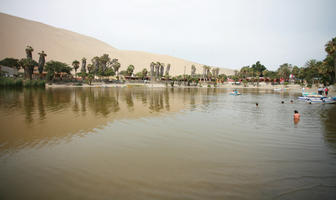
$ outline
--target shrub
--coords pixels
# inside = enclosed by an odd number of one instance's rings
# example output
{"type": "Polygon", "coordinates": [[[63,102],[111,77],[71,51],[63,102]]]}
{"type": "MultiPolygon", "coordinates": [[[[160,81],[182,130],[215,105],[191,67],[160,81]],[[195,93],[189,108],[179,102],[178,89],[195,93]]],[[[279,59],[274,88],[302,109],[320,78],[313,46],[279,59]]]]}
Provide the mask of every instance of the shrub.
{"type": "Polygon", "coordinates": [[[45,81],[43,80],[26,80],[25,82],[24,80],[23,86],[27,88],[30,87],[36,87],[34,88],[41,87],[45,87],[45,81]]]}
{"type": "Polygon", "coordinates": [[[23,86],[26,87],[31,87],[32,85],[32,81],[30,80],[26,80],[25,82],[24,80],[23,86]]]}
{"type": "Polygon", "coordinates": [[[82,83],[80,82],[72,84],[75,86],[82,86],[82,83]]]}

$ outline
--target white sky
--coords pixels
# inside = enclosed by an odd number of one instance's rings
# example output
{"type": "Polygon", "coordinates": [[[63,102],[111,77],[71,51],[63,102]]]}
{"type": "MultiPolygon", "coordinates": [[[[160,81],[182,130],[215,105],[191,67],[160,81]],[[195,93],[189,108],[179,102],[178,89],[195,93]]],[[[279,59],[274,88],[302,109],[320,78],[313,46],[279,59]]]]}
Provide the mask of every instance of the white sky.
{"type": "Polygon", "coordinates": [[[276,69],[279,65],[287,62],[296,65],[302,66],[307,60],[312,58],[321,60],[325,57],[324,44],[333,37],[336,37],[336,1],[332,0],[206,0],[199,1],[195,0],[119,0],[71,0],[0,0],[0,12],[9,14],[37,21],[97,38],[119,49],[138,50],[169,55],[209,65],[237,69],[243,66],[252,64],[259,60],[269,69],[276,69]]]}

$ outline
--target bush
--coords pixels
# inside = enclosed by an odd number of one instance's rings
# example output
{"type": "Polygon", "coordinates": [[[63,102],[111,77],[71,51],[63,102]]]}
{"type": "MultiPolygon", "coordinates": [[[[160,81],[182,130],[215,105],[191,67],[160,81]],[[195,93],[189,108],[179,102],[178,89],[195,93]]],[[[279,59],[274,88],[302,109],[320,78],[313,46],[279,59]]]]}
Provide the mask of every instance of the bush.
{"type": "Polygon", "coordinates": [[[82,86],[82,83],[79,82],[77,83],[72,84],[75,86],[82,86]]]}
{"type": "Polygon", "coordinates": [[[24,80],[23,86],[27,88],[30,87],[36,87],[34,88],[39,87],[45,87],[45,81],[43,80],[26,80],[25,82],[24,80]]]}
{"type": "Polygon", "coordinates": [[[31,80],[28,80],[24,81],[24,82],[23,86],[26,87],[31,87],[32,85],[32,81],[31,80]]]}
{"type": "Polygon", "coordinates": [[[0,87],[22,87],[23,84],[22,79],[6,78],[0,78],[0,87]]]}

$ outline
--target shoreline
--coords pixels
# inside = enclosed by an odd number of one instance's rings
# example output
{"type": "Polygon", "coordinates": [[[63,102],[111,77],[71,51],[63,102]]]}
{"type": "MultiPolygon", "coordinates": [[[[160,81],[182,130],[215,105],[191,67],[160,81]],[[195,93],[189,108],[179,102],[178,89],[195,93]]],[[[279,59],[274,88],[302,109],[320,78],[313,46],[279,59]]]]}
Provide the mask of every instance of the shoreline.
{"type": "MultiPolygon", "coordinates": [[[[55,84],[50,85],[46,83],[46,88],[188,88],[206,89],[210,88],[225,89],[251,89],[272,90],[276,92],[296,92],[301,93],[303,88],[299,84],[288,85],[286,86],[282,85],[260,84],[258,87],[250,85],[246,87],[243,85],[233,85],[229,83],[219,84],[215,87],[212,84],[211,87],[205,86],[205,84],[196,86],[188,86],[175,84],[174,87],[172,87],[169,83],[168,86],[164,83],[127,83],[121,84],[111,83],[107,84],[101,83],[94,83],[91,85],[85,84],[81,85],[67,84],[55,84]]],[[[330,85],[329,90],[329,96],[336,96],[336,88],[330,85]]],[[[308,88],[304,87],[304,92],[317,92],[317,87],[308,88]]]]}

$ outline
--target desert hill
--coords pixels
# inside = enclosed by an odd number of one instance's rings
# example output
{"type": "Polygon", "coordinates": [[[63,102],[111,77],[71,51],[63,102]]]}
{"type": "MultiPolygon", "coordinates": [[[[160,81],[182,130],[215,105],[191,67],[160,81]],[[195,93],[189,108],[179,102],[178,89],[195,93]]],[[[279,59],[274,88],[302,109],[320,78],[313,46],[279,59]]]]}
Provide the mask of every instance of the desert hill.
{"type": "MultiPolygon", "coordinates": [[[[186,65],[186,73],[190,75],[191,65],[195,65],[197,69],[196,73],[202,73],[202,68],[203,64],[193,62],[170,56],[148,53],[139,51],[119,50],[113,47],[108,44],[94,38],[66,30],[54,27],[41,23],[1,13],[0,14],[0,59],[7,57],[21,58],[25,57],[25,49],[28,44],[34,48],[33,55],[34,60],[38,60],[38,52],[44,50],[47,54],[46,60],[56,60],[64,62],[70,65],[73,60],[81,60],[81,58],[86,57],[89,64],[94,56],[100,56],[105,53],[109,54],[111,58],[117,58],[121,64],[120,70],[124,70],[128,65],[133,64],[135,67],[135,73],[146,67],[148,69],[151,62],[156,62],[157,61],[171,64],[170,74],[173,75],[183,74],[186,65]]],[[[221,68],[220,73],[224,73],[228,75],[233,74],[233,70],[221,68]]]]}

